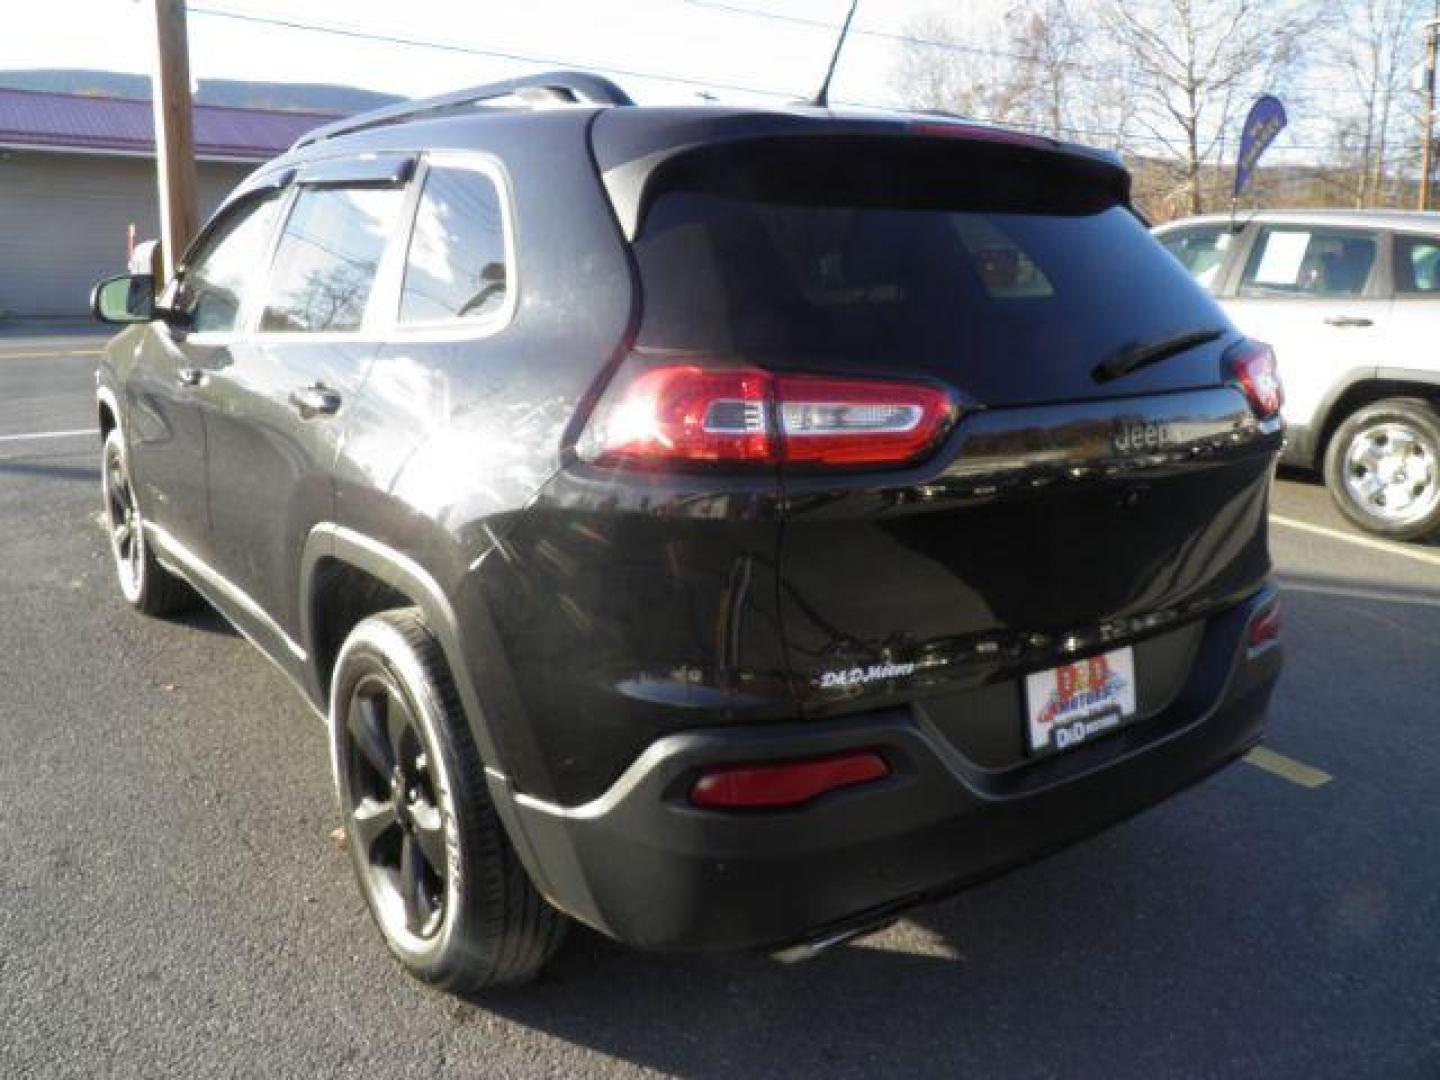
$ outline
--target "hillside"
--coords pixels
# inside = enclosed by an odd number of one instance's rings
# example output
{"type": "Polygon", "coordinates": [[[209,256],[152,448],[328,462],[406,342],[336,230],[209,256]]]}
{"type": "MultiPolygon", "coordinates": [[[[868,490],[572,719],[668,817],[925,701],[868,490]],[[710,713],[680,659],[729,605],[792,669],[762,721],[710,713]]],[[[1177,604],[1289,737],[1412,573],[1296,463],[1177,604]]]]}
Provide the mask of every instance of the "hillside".
{"type": "MultiPolygon", "coordinates": [[[[387,105],[402,99],[394,96],[349,86],[320,83],[295,84],[217,79],[200,79],[196,101],[208,105],[351,114],[387,105]]],[[[0,71],[0,87],[99,96],[148,100],[151,96],[149,76],[84,69],[31,69],[0,71]]]]}

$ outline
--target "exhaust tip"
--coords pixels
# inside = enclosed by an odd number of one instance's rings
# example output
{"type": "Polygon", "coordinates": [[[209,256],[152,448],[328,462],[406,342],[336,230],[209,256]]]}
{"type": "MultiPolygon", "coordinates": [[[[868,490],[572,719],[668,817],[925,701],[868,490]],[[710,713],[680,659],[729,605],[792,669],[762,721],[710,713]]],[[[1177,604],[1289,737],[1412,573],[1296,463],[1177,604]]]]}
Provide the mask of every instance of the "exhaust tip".
{"type": "Polygon", "coordinates": [[[827,933],[815,938],[772,952],[771,958],[783,964],[793,964],[811,960],[832,949],[862,937],[888,929],[899,920],[891,917],[879,921],[840,931],[827,933]]]}

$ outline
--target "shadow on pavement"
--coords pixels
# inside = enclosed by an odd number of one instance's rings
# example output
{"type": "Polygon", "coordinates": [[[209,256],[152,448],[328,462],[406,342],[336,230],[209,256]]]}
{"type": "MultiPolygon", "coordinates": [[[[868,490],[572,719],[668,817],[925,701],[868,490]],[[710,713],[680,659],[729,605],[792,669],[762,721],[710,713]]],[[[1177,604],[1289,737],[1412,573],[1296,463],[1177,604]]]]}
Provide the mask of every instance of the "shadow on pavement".
{"type": "MultiPolygon", "coordinates": [[[[1313,792],[1240,763],[1141,816],[1058,855],[911,915],[896,928],[792,967],[758,956],[656,956],[626,949],[587,931],[577,931],[540,985],[476,997],[473,1007],[611,1057],[679,1076],[727,1078],[782,1075],[1144,1076],[1440,1075],[1440,1047],[1430,1010],[1440,966],[1434,951],[1414,944],[1433,939],[1434,872],[1424,853],[1440,821],[1440,805],[1425,796],[1434,778],[1411,748],[1432,716],[1399,691],[1414,656],[1379,647],[1363,680],[1329,668],[1323,638],[1355,634],[1356,625],[1392,623],[1403,635],[1433,631],[1440,589],[1285,572],[1281,585],[1294,599],[1287,625],[1291,685],[1282,681],[1270,733],[1276,746],[1333,770],[1335,781],[1313,792]],[[1348,739],[1370,710],[1389,737],[1348,739]]],[[[1428,693],[1440,674],[1411,671],[1428,693]]],[[[477,1015],[461,1006],[457,1023],[477,1015]]]]}
{"type": "Polygon", "coordinates": [[[1237,852],[1218,835],[1198,844],[1171,817],[1117,830],[1049,861],[913,914],[899,928],[790,967],[760,956],[655,956],[629,951],[587,932],[576,933],[544,983],[524,991],[487,995],[473,1004],[567,1041],[672,1075],[728,1078],[784,1075],[1113,1076],[1150,1075],[1201,1075],[1229,1065],[1242,1067],[1275,1015],[1294,1006],[1273,992],[1290,944],[1268,926],[1269,881],[1236,873],[1234,860],[1254,860],[1254,853],[1237,852]],[[1208,1026],[1234,1010],[1230,1034],[1212,1035],[1208,1026]],[[1175,1068],[1188,1059],[1197,1066],[1193,1074],[1175,1068]]]}
{"type": "Polygon", "coordinates": [[[188,628],[227,637],[239,637],[238,631],[202,598],[193,609],[167,617],[169,621],[188,628]]]}
{"type": "Polygon", "coordinates": [[[37,476],[52,479],[98,483],[100,478],[98,465],[79,466],[69,465],[47,464],[11,459],[13,460],[0,460],[0,475],[5,473],[26,476],[37,476]]]}

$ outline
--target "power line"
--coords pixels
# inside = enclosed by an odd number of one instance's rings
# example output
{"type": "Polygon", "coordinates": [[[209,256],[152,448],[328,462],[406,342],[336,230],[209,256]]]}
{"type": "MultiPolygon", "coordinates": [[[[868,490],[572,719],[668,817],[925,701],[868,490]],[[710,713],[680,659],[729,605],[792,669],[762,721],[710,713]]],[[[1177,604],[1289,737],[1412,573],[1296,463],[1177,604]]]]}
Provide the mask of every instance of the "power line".
{"type": "Polygon", "coordinates": [[[637,78],[705,88],[721,89],[779,99],[796,100],[801,96],[798,91],[761,89],[712,80],[705,80],[665,73],[649,72],[606,64],[583,62],[552,56],[522,53],[380,33],[347,26],[307,23],[280,16],[244,13],[193,5],[187,9],[193,14],[250,23],[276,26],[307,32],[324,33],[354,39],[515,61],[529,64],[575,66],[637,78]]]}
{"type": "MultiPolygon", "coordinates": [[[[602,72],[700,87],[722,89],[797,102],[800,96],[795,92],[772,90],[722,82],[709,81],[607,65],[578,62],[572,59],[484,48],[450,42],[439,42],[407,36],[397,36],[346,26],[302,22],[281,16],[236,12],[192,5],[188,11],[195,14],[374,42],[469,55],[475,55],[540,65],[578,66],[602,72]]],[[[1069,134],[1165,145],[1165,140],[1152,136],[1135,135],[1125,136],[1118,132],[1065,128],[1069,134]]],[[[891,102],[873,102],[837,99],[836,104],[865,108],[897,109],[915,113],[915,108],[891,102]]],[[[1015,127],[1039,127],[983,116],[969,116],[976,122],[1006,124],[1015,127]]]]}
{"type": "MultiPolygon", "coordinates": [[[[1023,63],[1034,62],[1036,58],[1032,55],[984,47],[963,42],[858,27],[851,30],[851,36],[874,38],[943,51],[1011,60],[1023,63]]],[[[680,0],[686,5],[748,17],[826,30],[830,33],[838,32],[840,27],[825,20],[757,9],[716,0],[680,0]]],[[[1048,61],[1056,66],[1113,76],[1113,72],[1103,66],[1061,59],[1048,61]]]]}
{"type": "MultiPolygon", "coordinates": [[[[850,31],[851,36],[873,38],[943,51],[1030,63],[1039,62],[1034,55],[912,34],[855,27],[850,31]]],[[[839,26],[822,19],[768,11],[716,0],[680,0],[687,5],[751,18],[821,29],[833,34],[839,31],[839,26]]],[[[1114,80],[1118,73],[1110,66],[1060,59],[1046,59],[1044,63],[1091,74],[1106,80],[1114,80]]],[[[1368,95],[1367,90],[1351,87],[1311,86],[1296,83],[1290,88],[1298,93],[1368,95]]],[[[1247,92],[1263,93],[1266,88],[1258,88],[1247,92]]]]}
{"type": "MultiPolygon", "coordinates": [[[[720,89],[795,102],[801,96],[793,91],[774,90],[609,65],[580,62],[568,58],[524,53],[375,32],[350,26],[304,22],[276,15],[237,12],[202,6],[190,6],[192,14],[386,44],[507,60],[536,65],[580,66],[593,70],[636,78],[705,88],[720,89]]],[[[1066,137],[1108,141],[1130,146],[1141,145],[1169,149],[1173,143],[1159,136],[1100,129],[1065,126],[1055,133],[1066,137]]],[[[1047,126],[1004,118],[972,115],[964,119],[1035,131],[1047,131],[1047,126]]],[[[837,105],[915,112],[923,110],[889,101],[838,100],[837,105]]],[[[1296,151],[1328,151],[1336,149],[1333,144],[1287,144],[1276,149],[1296,151]]],[[[769,13],[719,4],[717,0],[685,0],[701,6],[716,6],[769,18],[769,13]]],[[[1392,145],[1397,152],[1421,146],[1417,143],[1392,145]]],[[[826,25],[817,20],[803,20],[818,25],[826,25]]],[[[800,17],[784,16],[789,21],[800,17]]],[[[875,35],[880,31],[864,31],[875,35]]]]}

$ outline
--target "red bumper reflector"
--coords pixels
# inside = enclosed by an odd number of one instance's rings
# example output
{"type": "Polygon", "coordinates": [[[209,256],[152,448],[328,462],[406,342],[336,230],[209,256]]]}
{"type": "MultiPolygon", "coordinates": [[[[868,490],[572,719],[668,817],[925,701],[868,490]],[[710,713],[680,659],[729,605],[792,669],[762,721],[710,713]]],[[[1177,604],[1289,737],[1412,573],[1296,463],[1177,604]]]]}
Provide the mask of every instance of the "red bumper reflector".
{"type": "Polygon", "coordinates": [[[873,750],[818,759],[719,768],[706,773],[697,780],[691,792],[691,800],[695,805],[710,808],[778,808],[798,806],[832,790],[880,779],[890,774],[890,769],[882,757],[873,750]]]}
{"type": "Polygon", "coordinates": [[[1249,637],[1249,648],[1254,649],[1279,640],[1281,629],[1281,610],[1278,602],[1260,615],[1251,625],[1249,637]]]}

